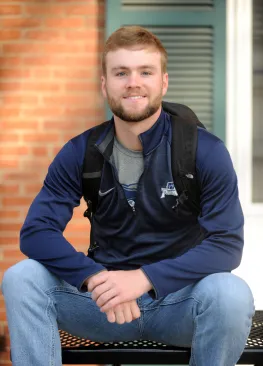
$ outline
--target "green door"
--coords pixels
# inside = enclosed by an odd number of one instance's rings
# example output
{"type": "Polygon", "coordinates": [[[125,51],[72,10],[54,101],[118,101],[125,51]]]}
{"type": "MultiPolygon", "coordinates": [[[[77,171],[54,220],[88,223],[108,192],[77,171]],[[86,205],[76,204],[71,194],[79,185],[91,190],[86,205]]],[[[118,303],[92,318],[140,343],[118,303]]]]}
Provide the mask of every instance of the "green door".
{"type": "Polygon", "coordinates": [[[225,119],[226,111],[225,92],[226,84],[225,80],[226,74],[226,8],[225,0],[106,0],[106,33],[107,37],[115,30],[124,25],[142,25],[157,35],[162,42],[168,53],[169,90],[164,100],[172,101],[185,104],[192,108],[206,127],[223,140],[225,140],[225,119]]]}

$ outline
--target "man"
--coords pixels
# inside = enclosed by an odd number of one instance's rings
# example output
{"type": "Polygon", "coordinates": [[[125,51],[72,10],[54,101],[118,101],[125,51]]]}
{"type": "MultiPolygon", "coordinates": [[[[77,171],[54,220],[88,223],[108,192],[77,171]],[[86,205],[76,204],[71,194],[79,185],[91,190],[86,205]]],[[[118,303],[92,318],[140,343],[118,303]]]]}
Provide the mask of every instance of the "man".
{"type": "Polygon", "coordinates": [[[228,153],[222,141],[202,128],[198,128],[198,143],[196,155],[196,172],[200,190],[200,211],[198,215],[176,215],[173,208],[175,196],[167,194],[166,186],[176,193],[176,185],[171,174],[171,127],[170,116],[162,110],[161,102],[168,88],[167,55],[160,41],[151,33],[138,26],[121,28],[112,34],[106,43],[102,65],[102,91],[113,113],[113,118],[107,130],[97,141],[98,149],[105,159],[98,198],[98,206],[93,219],[93,236],[97,244],[91,258],[76,251],[63,236],[63,232],[83,194],[81,181],[83,162],[89,130],[69,141],[58,154],[50,166],[43,187],[31,205],[21,232],[21,251],[29,257],[7,270],[1,287],[5,298],[10,333],[13,365],[61,365],[59,328],[78,336],[98,341],[117,341],[147,339],[174,345],[192,347],[191,366],[234,366],[244,349],[254,313],[253,297],[247,283],[230,272],[240,264],[243,246],[243,216],[238,196],[237,179],[228,153]]]}

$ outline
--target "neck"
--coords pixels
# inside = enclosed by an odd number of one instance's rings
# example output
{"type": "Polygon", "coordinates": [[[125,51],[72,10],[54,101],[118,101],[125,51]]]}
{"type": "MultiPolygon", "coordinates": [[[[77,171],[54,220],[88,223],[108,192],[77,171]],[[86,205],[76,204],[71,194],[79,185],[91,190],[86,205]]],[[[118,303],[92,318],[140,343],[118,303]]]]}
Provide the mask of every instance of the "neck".
{"type": "Polygon", "coordinates": [[[152,127],[159,117],[161,112],[161,105],[156,113],[150,117],[140,122],[127,122],[122,120],[114,115],[115,130],[116,136],[119,142],[128,149],[138,151],[142,151],[142,145],[138,135],[148,130],[152,127]]]}

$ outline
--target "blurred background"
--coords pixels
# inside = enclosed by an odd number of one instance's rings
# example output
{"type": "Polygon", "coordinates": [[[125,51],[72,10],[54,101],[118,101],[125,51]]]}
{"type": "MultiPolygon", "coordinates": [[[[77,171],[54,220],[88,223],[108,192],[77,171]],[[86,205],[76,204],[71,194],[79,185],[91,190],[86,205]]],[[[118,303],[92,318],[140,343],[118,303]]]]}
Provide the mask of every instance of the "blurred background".
{"type": "MultiPolygon", "coordinates": [[[[105,39],[115,30],[123,25],[136,24],[144,26],[156,34],[162,41],[168,52],[169,89],[165,100],[186,104],[192,108],[208,129],[225,141],[230,153],[238,176],[240,196],[246,220],[245,233],[246,242],[242,264],[234,272],[248,282],[254,294],[257,309],[263,309],[262,267],[263,225],[263,0],[70,0],[0,0],[0,282],[5,270],[25,257],[19,252],[19,232],[31,202],[42,186],[48,167],[55,155],[68,140],[87,129],[106,120],[109,113],[100,93],[100,59],[105,39]]],[[[88,220],[83,218],[84,202],[74,211],[74,215],[64,234],[76,249],[86,253],[89,243],[89,229],[88,220]]],[[[1,294],[0,299],[0,335],[6,335],[7,350],[0,358],[0,365],[9,365],[9,339],[3,298],[1,294]]]]}

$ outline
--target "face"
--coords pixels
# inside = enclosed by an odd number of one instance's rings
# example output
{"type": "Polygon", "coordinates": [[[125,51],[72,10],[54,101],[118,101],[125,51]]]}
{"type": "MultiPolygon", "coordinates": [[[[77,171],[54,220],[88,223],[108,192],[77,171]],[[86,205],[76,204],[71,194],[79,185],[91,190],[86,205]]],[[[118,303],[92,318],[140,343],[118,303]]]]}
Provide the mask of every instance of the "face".
{"type": "Polygon", "coordinates": [[[102,77],[102,91],[104,96],[107,100],[114,115],[126,122],[140,122],[150,117],[158,111],[161,107],[162,97],[166,93],[168,86],[168,75],[163,73],[161,67],[161,55],[158,51],[151,49],[143,49],[139,50],[127,49],[118,49],[107,54],[106,59],[106,75],[102,77]]]}

